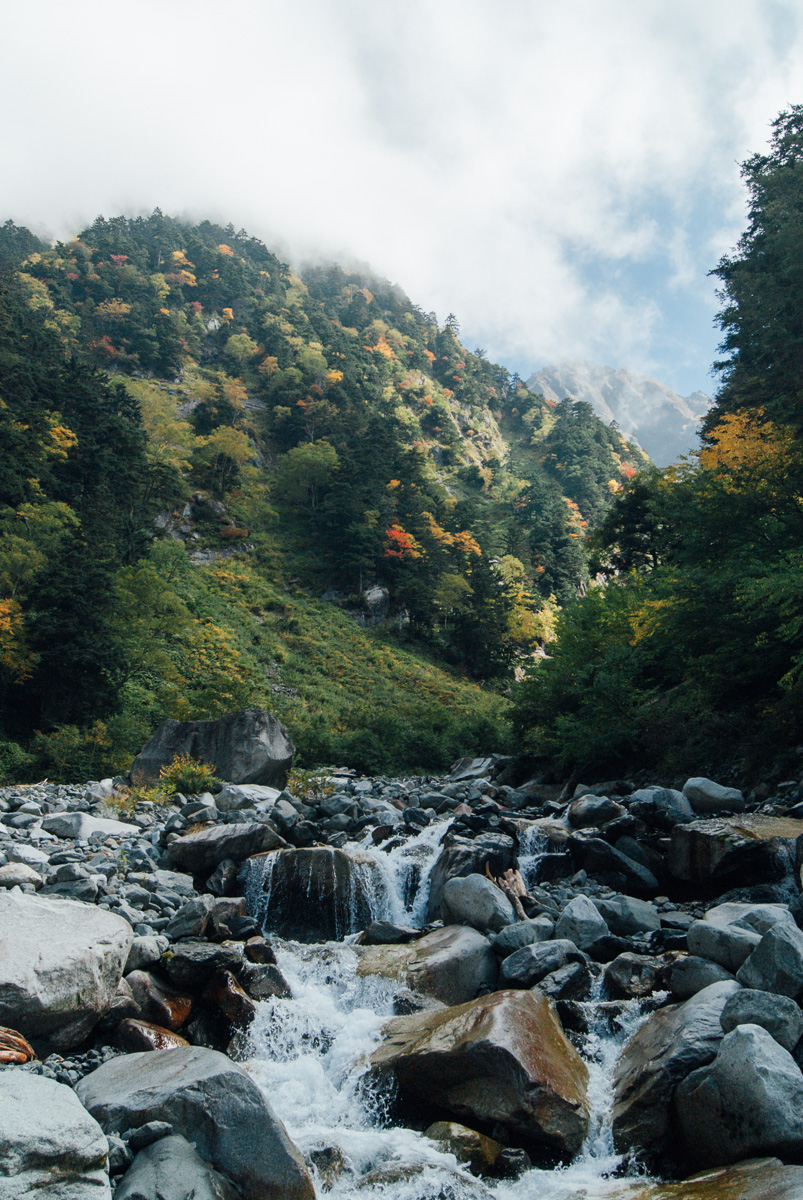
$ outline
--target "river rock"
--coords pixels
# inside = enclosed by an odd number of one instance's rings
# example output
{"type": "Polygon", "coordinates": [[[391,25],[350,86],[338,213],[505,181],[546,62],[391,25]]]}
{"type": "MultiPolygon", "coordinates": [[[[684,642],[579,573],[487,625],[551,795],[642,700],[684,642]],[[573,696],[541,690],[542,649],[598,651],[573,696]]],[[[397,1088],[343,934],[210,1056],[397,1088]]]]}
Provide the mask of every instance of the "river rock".
{"type": "Polygon", "coordinates": [[[720,1020],[724,1032],[729,1033],[741,1024],[756,1024],[767,1030],[782,1047],[791,1053],[803,1034],[803,1014],[797,1004],[788,997],[748,988],[743,988],[732,996],[725,1005],[720,1020]]]}
{"type": "Polygon", "coordinates": [[[695,819],[695,812],[689,800],[682,792],[672,789],[655,786],[637,790],[630,797],[628,808],[631,815],[636,817],[652,827],[662,831],[670,831],[677,824],[687,823],[695,819]]]}
{"type": "Polygon", "coordinates": [[[45,831],[63,839],[80,840],[87,840],[98,833],[104,837],[113,837],[124,838],[141,832],[138,826],[132,824],[111,819],[95,817],[83,812],[61,812],[46,816],[42,822],[42,827],[45,831]]]}
{"type": "Polygon", "coordinates": [[[515,911],[509,898],[486,876],[472,874],[464,877],[447,879],[442,891],[441,912],[444,925],[457,924],[468,925],[482,932],[496,932],[516,921],[515,911]]]}
{"type": "Polygon", "coordinates": [[[711,984],[683,1004],[670,1006],[653,1013],[626,1044],[617,1064],[614,1077],[613,1135],[617,1150],[660,1154],[669,1148],[671,1141],[670,1117],[672,1100],[679,1083],[692,1071],[712,1060],[723,1037],[720,1016],[728,999],[740,988],[736,981],[711,984]]]}
{"type": "Polygon", "coordinates": [[[474,1173],[480,1175],[493,1174],[493,1169],[504,1151],[504,1147],[498,1142],[459,1123],[446,1121],[437,1121],[425,1130],[424,1136],[436,1142],[446,1150],[454,1155],[459,1163],[467,1165],[474,1173]]]}
{"type": "Polygon", "coordinates": [[[613,999],[634,999],[649,996],[662,985],[666,974],[666,965],[663,960],[630,952],[624,952],[616,957],[606,968],[603,977],[606,992],[613,999]]]}
{"type": "Polygon", "coordinates": [[[161,1139],[141,1150],[115,1191],[115,1200],[240,1200],[240,1193],[230,1182],[204,1162],[190,1143],[180,1135],[172,1135],[161,1139]]]}
{"type": "Polygon", "coordinates": [[[643,897],[653,896],[659,891],[659,883],[652,871],[643,864],[632,859],[599,837],[589,837],[578,834],[571,838],[569,844],[573,857],[589,876],[614,876],[621,881],[618,885],[626,888],[635,895],[643,897]]]}
{"type": "Polygon", "coordinates": [[[799,1000],[803,994],[803,932],[794,925],[779,923],[774,925],[764,934],[756,948],[737,973],[737,978],[743,987],[775,993],[799,1000]]]}
{"type": "Polygon", "coordinates": [[[507,926],[490,938],[491,943],[495,951],[500,958],[504,958],[525,946],[549,940],[553,935],[555,926],[553,920],[547,915],[543,913],[534,918],[517,922],[507,926]]]}
{"type": "Polygon", "coordinates": [[[314,1189],[302,1158],[260,1089],[243,1069],[215,1050],[193,1047],[126,1055],[109,1060],[76,1085],[77,1096],[106,1132],[121,1132],[157,1120],[167,1121],[192,1144],[203,1159],[232,1180],[250,1200],[314,1200],[314,1189]]]}
{"type": "Polygon", "coordinates": [[[160,935],[146,935],[144,936],[134,937],[125,966],[125,974],[142,968],[150,966],[159,961],[163,953],[168,949],[169,943],[168,939],[160,935]]]}
{"type": "Polygon", "coordinates": [[[503,986],[531,988],[553,972],[573,962],[587,962],[586,957],[570,940],[563,939],[527,945],[503,960],[500,969],[500,979],[503,986]]]}
{"type": "Polygon", "coordinates": [[[513,1139],[568,1158],[577,1153],[588,1129],[587,1068],[566,1038],[549,1000],[535,992],[501,991],[446,1010],[418,1013],[390,1021],[383,1031],[384,1040],[370,1058],[374,1069],[393,1072],[403,1098],[470,1123],[499,1124],[513,1139]]]}
{"type": "Polygon", "coordinates": [[[175,942],[164,962],[164,969],[174,984],[180,988],[197,989],[202,987],[221,969],[236,969],[243,961],[243,950],[238,946],[188,940],[175,942]]]}
{"type": "Polygon", "coordinates": [[[704,777],[695,777],[687,780],[683,788],[683,793],[697,814],[728,813],[744,812],[745,802],[742,792],[735,788],[726,787],[704,777]]]}
{"type": "Polygon", "coordinates": [[[691,954],[705,958],[720,965],[732,974],[736,972],[751,954],[761,940],[761,935],[754,930],[730,925],[721,925],[705,920],[696,920],[689,928],[687,935],[688,950],[691,954]]]}
{"type": "Polygon", "coordinates": [[[437,930],[411,943],[370,947],[354,947],[359,955],[357,974],[361,976],[378,975],[396,979],[413,991],[450,1005],[461,1004],[475,998],[481,989],[493,990],[496,986],[498,974],[497,960],[488,939],[472,928],[464,926],[448,926],[437,930]]]}
{"type": "Polygon", "coordinates": [[[651,902],[628,895],[618,895],[611,897],[593,898],[592,902],[603,918],[611,933],[619,937],[629,937],[640,934],[654,932],[661,927],[660,913],[656,906],[651,902]]]}
{"type": "Polygon", "coordinates": [[[725,902],[708,909],[703,920],[721,926],[733,926],[751,929],[763,935],[772,926],[780,923],[795,926],[796,922],[787,905],[778,903],[763,903],[725,902]]]}
{"type": "Polygon", "coordinates": [[[101,1127],[83,1107],[71,1088],[47,1078],[16,1069],[5,1069],[0,1075],[0,1200],[91,1200],[110,1200],[111,1194],[107,1166],[108,1144],[101,1127]]]}
{"type": "Polygon", "coordinates": [[[803,1075],[789,1052],[779,1045],[767,1030],[757,1025],[742,1024],[725,1036],[713,1062],[691,1073],[678,1087],[675,1098],[675,1111],[683,1153],[687,1160],[699,1166],[719,1166],[754,1156],[774,1154],[800,1161],[803,1156],[803,1075]]]}
{"type": "Polygon", "coordinates": [[[463,877],[473,874],[485,875],[487,866],[493,876],[498,878],[516,863],[516,843],[512,837],[504,833],[488,832],[471,839],[448,836],[429,876],[428,919],[433,920],[440,918],[442,889],[447,880],[456,877],[463,877]]]}
{"type": "Polygon", "coordinates": [[[676,879],[717,894],[729,886],[742,886],[777,880],[784,876],[795,859],[797,839],[803,834],[803,821],[755,813],[746,813],[740,816],[713,818],[675,826],[672,832],[668,863],[669,871],[676,879]]]}
{"type": "Polygon", "coordinates": [[[270,824],[256,822],[237,824],[223,824],[201,829],[179,838],[168,846],[167,855],[171,865],[195,875],[206,877],[225,859],[240,862],[257,854],[284,847],[288,844],[270,824]]]}
{"type": "Polygon", "coordinates": [[[609,934],[609,928],[598,909],[587,896],[581,894],[574,897],[564,909],[555,925],[555,939],[570,939],[580,950],[587,950],[596,940],[609,934]]]}
{"type": "Polygon", "coordinates": [[[149,1021],[175,1032],[186,1022],[192,1010],[193,1002],[191,997],[170,985],[165,983],[146,970],[137,970],[130,973],[126,979],[144,1020],[149,1021]]]}
{"type": "Polygon", "coordinates": [[[137,784],[158,782],[161,767],[169,765],[178,755],[188,755],[213,767],[220,779],[239,784],[257,784],[284,789],[293,759],[295,749],[284,726],[276,717],[264,710],[247,709],[211,721],[187,721],[167,720],[160,725],[134,760],[130,773],[132,782],[137,784]]]}
{"type": "Polygon", "coordinates": [[[131,926],[120,916],[81,902],[9,892],[0,894],[0,1022],[20,1031],[27,1037],[46,1039],[61,1049],[72,1047],[85,1038],[112,1004],[133,937],[131,926]]]}
{"type": "Polygon", "coordinates": [[[712,1169],[696,1174],[682,1182],[672,1183],[623,1181],[611,1191],[606,1190],[606,1200],[799,1200],[803,1193],[803,1167],[783,1164],[776,1158],[748,1159],[728,1168],[712,1169]]]}
{"type": "Polygon", "coordinates": [[[707,959],[690,955],[679,958],[672,966],[669,977],[669,988],[675,998],[680,1001],[685,1001],[713,983],[734,980],[734,976],[724,968],[707,959]]]}
{"type": "Polygon", "coordinates": [[[215,806],[221,812],[227,812],[239,810],[245,808],[258,808],[263,811],[270,811],[282,793],[279,789],[267,786],[238,784],[227,784],[215,797],[215,806]]]}

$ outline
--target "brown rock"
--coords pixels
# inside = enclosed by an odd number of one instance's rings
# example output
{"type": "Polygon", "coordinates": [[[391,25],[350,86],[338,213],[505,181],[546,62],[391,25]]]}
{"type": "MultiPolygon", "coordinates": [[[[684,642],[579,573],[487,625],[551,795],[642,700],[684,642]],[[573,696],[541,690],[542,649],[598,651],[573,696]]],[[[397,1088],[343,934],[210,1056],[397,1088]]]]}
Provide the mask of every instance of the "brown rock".
{"type": "Polygon", "coordinates": [[[175,1032],[182,1026],[189,1016],[193,1005],[192,998],[169,984],[158,980],[150,971],[138,970],[129,973],[126,980],[145,1020],[167,1028],[175,1032]]]}
{"type": "Polygon", "coordinates": [[[701,820],[674,826],[668,861],[669,871],[676,879],[704,888],[721,890],[729,884],[742,886],[778,879],[785,873],[790,854],[794,860],[803,831],[803,821],[753,813],[701,820]]]}
{"type": "Polygon", "coordinates": [[[500,1143],[463,1125],[453,1122],[440,1121],[432,1124],[425,1132],[425,1136],[439,1143],[449,1152],[455,1155],[459,1163],[465,1164],[477,1175],[491,1174],[493,1169],[504,1149],[500,1143]]]}
{"type": "Polygon", "coordinates": [[[223,970],[216,974],[207,986],[204,993],[204,1001],[217,1008],[235,1025],[248,1025],[257,1013],[257,1005],[247,994],[229,971],[223,970]]]}
{"type": "Polygon", "coordinates": [[[125,1019],[118,1026],[116,1032],[116,1041],[119,1048],[128,1053],[143,1051],[168,1050],[190,1045],[187,1040],[171,1030],[150,1022],[134,1019],[125,1019]]]}
{"type": "Polygon", "coordinates": [[[268,940],[261,936],[252,936],[246,942],[244,948],[244,953],[247,960],[252,963],[259,964],[267,964],[276,965],[276,960],[275,953],[271,945],[268,940]]]}
{"type": "Polygon", "coordinates": [[[24,1037],[15,1030],[0,1026],[0,1065],[18,1065],[36,1059],[37,1055],[24,1037]]]}
{"type": "Polygon", "coordinates": [[[747,1160],[730,1167],[703,1172],[678,1183],[651,1183],[624,1181],[611,1192],[606,1192],[606,1200],[799,1200],[803,1193],[803,1167],[786,1165],[773,1158],[747,1160]]]}
{"type": "Polygon", "coordinates": [[[671,964],[663,958],[644,956],[629,952],[618,955],[607,967],[603,975],[606,992],[613,999],[629,999],[642,998],[650,995],[655,991],[666,987],[671,964]]]}
{"type": "Polygon", "coordinates": [[[565,1036],[551,1004],[538,992],[500,991],[459,1006],[397,1018],[385,1025],[383,1042],[370,1058],[374,1071],[391,1071],[396,1078],[403,1099],[479,1124],[499,1123],[517,1140],[568,1159],[578,1152],[587,1131],[589,1115],[586,1094],[588,1074],[585,1064],[565,1036]]]}

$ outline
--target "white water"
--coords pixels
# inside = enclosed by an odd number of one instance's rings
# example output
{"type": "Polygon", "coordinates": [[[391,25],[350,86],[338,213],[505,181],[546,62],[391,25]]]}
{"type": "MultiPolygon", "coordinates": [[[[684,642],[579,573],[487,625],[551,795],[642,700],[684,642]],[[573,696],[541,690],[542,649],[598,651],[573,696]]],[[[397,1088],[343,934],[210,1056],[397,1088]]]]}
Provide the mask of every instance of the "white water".
{"type": "MultiPolygon", "coordinates": [[[[460,1167],[453,1156],[415,1130],[390,1125],[386,1116],[391,1096],[379,1093],[367,1083],[368,1058],[379,1041],[381,1028],[390,1015],[397,982],[356,975],[358,955],[348,943],[303,944],[274,940],[278,963],[292,990],[293,999],[263,1001],[250,1032],[252,1055],[248,1066],[305,1156],[333,1148],[341,1161],[339,1176],[333,1181],[313,1167],[317,1194],[338,1200],[357,1195],[368,1200],[563,1200],[599,1200],[626,1195],[627,1182],[610,1177],[622,1164],[611,1139],[612,1072],[622,1044],[644,1019],[640,1002],[629,1002],[614,1034],[610,1032],[595,999],[584,1005],[590,1028],[582,1051],[589,1070],[588,1097],[592,1115],[589,1133],[580,1154],[569,1167],[552,1170],[533,1169],[514,1182],[480,1181],[460,1167]]],[[[387,854],[365,843],[358,848],[378,862],[382,877],[381,916],[406,924],[423,923],[430,873],[448,823],[441,821],[387,854]]]]}

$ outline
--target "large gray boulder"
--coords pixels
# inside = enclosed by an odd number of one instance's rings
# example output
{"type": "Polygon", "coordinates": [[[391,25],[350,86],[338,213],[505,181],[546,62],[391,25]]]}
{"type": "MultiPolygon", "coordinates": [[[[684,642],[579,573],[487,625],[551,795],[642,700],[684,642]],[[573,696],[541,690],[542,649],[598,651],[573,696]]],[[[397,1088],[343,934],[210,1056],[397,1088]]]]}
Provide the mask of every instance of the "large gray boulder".
{"type": "Polygon", "coordinates": [[[597,908],[587,896],[581,894],[574,897],[564,909],[555,925],[555,939],[570,939],[580,950],[585,950],[600,938],[609,935],[608,925],[597,908]]]}
{"type": "Polygon", "coordinates": [[[797,1004],[787,997],[753,989],[743,988],[730,998],[723,1009],[720,1020],[724,1032],[728,1033],[743,1024],[754,1024],[766,1029],[778,1043],[791,1053],[803,1034],[803,1014],[797,1004]]]}
{"type": "Polygon", "coordinates": [[[519,921],[506,927],[491,937],[491,944],[500,958],[504,958],[524,947],[535,943],[547,941],[551,938],[554,932],[554,921],[546,914],[541,914],[535,918],[519,921]]]}
{"type": "Polygon", "coordinates": [[[798,839],[803,835],[803,821],[787,817],[778,817],[757,813],[746,813],[741,815],[696,820],[686,824],[678,824],[672,830],[668,867],[675,879],[689,883],[700,889],[718,894],[727,887],[745,886],[782,879],[788,872],[796,856],[798,839]]]}
{"type": "Polygon", "coordinates": [[[676,959],[671,968],[669,978],[669,987],[672,994],[678,1001],[685,1001],[715,982],[733,981],[733,974],[711,960],[693,955],[685,955],[676,959]]]}
{"type": "Polygon", "coordinates": [[[112,1005],[134,935],[131,926],[124,918],[83,902],[11,892],[0,894],[0,1025],[8,1026],[33,1039],[44,1039],[63,1050],[81,1043],[112,1005]]]}
{"type": "Polygon", "coordinates": [[[42,827],[45,831],[63,839],[88,840],[93,834],[99,834],[105,837],[123,837],[141,834],[140,828],[130,823],[118,821],[114,819],[98,818],[82,812],[64,812],[52,814],[43,818],[42,827]]]}
{"type": "Polygon", "coordinates": [[[687,797],[677,790],[654,786],[638,790],[630,796],[628,808],[630,813],[654,828],[669,832],[675,825],[689,822],[695,819],[695,812],[687,797]]]}
{"type": "Polygon", "coordinates": [[[279,789],[262,785],[228,784],[214,798],[215,805],[220,812],[228,812],[248,808],[257,808],[265,812],[270,811],[281,794],[279,789]]]}
{"type": "Polygon", "coordinates": [[[714,906],[705,913],[705,921],[721,926],[732,926],[751,929],[763,935],[772,926],[780,923],[795,927],[796,923],[787,905],[779,903],[750,903],[729,901],[714,906]]]}
{"type": "Polygon", "coordinates": [[[588,960],[575,944],[567,939],[561,939],[527,945],[503,960],[500,970],[500,976],[503,986],[529,988],[533,987],[551,973],[575,962],[584,963],[588,960]]]}
{"type": "Polygon", "coordinates": [[[779,923],[768,929],[753,952],[738,971],[737,978],[743,987],[775,993],[799,1000],[803,994],[803,932],[794,925],[779,923]]]}
{"type": "Polygon", "coordinates": [[[187,721],[167,720],[160,725],[134,760],[130,773],[133,784],[158,782],[160,770],[179,755],[188,755],[213,767],[220,779],[239,784],[261,784],[281,789],[285,787],[295,750],[286,729],[276,717],[264,710],[247,709],[211,721],[187,721]]]}
{"type": "Polygon", "coordinates": [[[578,1152],[588,1128],[587,1067],[567,1040],[549,1001],[539,993],[502,991],[446,1010],[422,1012],[390,1021],[383,1030],[384,1040],[370,1058],[373,1069],[394,1074],[403,1098],[413,1101],[419,1111],[429,1109],[474,1126],[497,1123],[516,1140],[522,1140],[567,1158],[578,1152]]]}
{"type": "Polygon", "coordinates": [[[216,1051],[194,1047],[130,1054],[111,1059],[80,1081],[75,1090],[80,1100],[107,1133],[137,1128],[152,1121],[166,1121],[193,1145],[202,1159],[233,1180],[249,1200],[314,1200],[314,1188],[301,1156],[264,1095],[243,1068],[216,1051]]]}
{"type": "Polygon", "coordinates": [[[687,937],[688,948],[691,954],[705,958],[721,966],[731,973],[735,973],[752,953],[761,941],[761,935],[752,929],[730,925],[720,925],[704,920],[697,920],[692,923],[688,930],[687,937]]]}
{"type": "Polygon", "coordinates": [[[691,1073],[678,1088],[675,1097],[675,1111],[684,1156],[697,1166],[718,1166],[753,1157],[775,1155],[799,1161],[803,1158],[803,1075],[789,1052],[779,1045],[765,1028],[745,1023],[726,1035],[713,1062],[691,1073]]]}
{"type": "Polygon", "coordinates": [[[139,1152],[115,1192],[115,1200],[240,1200],[240,1194],[230,1182],[206,1164],[189,1142],[180,1135],[172,1135],[155,1142],[139,1152]]]}
{"type": "Polygon", "coordinates": [[[661,928],[661,920],[659,910],[652,902],[626,895],[616,895],[605,898],[593,898],[592,902],[604,919],[611,933],[619,937],[629,937],[635,934],[650,933],[661,928]]]}
{"type": "Polygon", "coordinates": [[[217,824],[180,837],[169,845],[167,851],[168,859],[173,866],[195,875],[208,876],[224,860],[229,859],[237,863],[258,854],[286,846],[286,842],[270,824],[258,822],[217,824]]]}
{"type": "Polygon", "coordinates": [[[742,792],[738,789],[724,786],[704,777],[694,777],[687,780],[683,788],[683,793],[697,814],[704,815],[715,813],[735,813],[744,811],[745,801],[742,792]]]}
{"type": "Polygon", "coordinates": [[[495,878],[516,864],[516,843],[513,837],[503,833],[487,832],[470,839],[447,834],[441,851],[430,873],[427,914],[430,921],[441,917],[441,900],[443,888],[448,879],[476,874],[486,875],[486,867],[495,878]]]}
{"type": "Polygon", "coordinates": [[[379,976],[396,980],[413,991],[451,1006],[473,1000],[482,990],[494,990],[498,976],[497,959],[487,938],[469,926],[446,926],[410,943],[401,944],[354,947],[359,957],[357,972],[359,976],[379,976]]]}
{"type": "Polygon", "coordinates": [[[739,989],[739,984],[734,981],[710,984],[683,1004],[666,1007],[652,1014],[625,1046],[615,1070],[614,1083],[613,1132],[615,1145],[620,1152],[631,1150],[659,1155],[671,1146],[671,1106],[677,1086],[692,1071],[712,1061],[723,1037],[720,1016],[728,999],[739,989]]]}
{"type": "Polygon", "coordinates": [[[468,925],[482,932],[496,932],[516,921],[516,914],[510,899],[487,876],[472,874],[467,876],[447,880],[442,890],[441,911],[443,923],[468,925]]]}
{"type": "Polygon", "coordinates": [[[79,1200],[110,1200],[111,1194],[107,1166],[108,1143],[102,1129],[81,1104],[72,1089],[47,1078],[15,1069],[0,1070],[0,1200],[79,1200]]]}

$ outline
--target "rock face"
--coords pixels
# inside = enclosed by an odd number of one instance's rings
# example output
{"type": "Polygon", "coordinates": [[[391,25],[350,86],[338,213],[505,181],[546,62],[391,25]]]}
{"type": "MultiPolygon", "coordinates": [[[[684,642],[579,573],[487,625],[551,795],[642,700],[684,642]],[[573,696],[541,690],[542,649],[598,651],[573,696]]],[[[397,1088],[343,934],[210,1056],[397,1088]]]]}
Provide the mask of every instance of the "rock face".
{"type": "Polygon", "coordinates": [[[670,1144],[671,1103],[678,1085],[692,1071],[713,1060],[723,1035],[720,1017],[727,1001],[740,987],[735,981],[710,984],[683,1004],[667,1007],[653,1014],[627,1043],[617,1065],[614,1080],[613,1134],[616,1147],[621,1152],[631,1149],[652,1154],[664,1152],[670,1144]]]}
{"type": "Polygon", "coordinates": [[[205,1163],[186,1139],[178,1134],[163,1138],[140,1151],[115,1193],[115,1200],[239,1200],[239,1194],[231,1183],[205,1163]]]}
{"type": "Polygon", "coordinates": [[[728,887],[781,879],[795,859],[796,843],[803,833],[803,820],[749,813],[742,816],[715,818],[677,825],[673,829],[668,864],[670,872],[676,879],[717,894],[728,887]]]}
{"type": "Polygon", "coordinates": [[[248,709],[211,721],[165,721],[157,729],[134,760],[130,774],[133,783],[138,784],[158,781],[160,769],[179,755],[187,755],[213,766],[219,778],[230,783],[266,785],[280,789],[285,787],[295,751],[286,729],[277,718],[264,710],[248,709]]]}
{"type": "Polygon", "coordinates": [[[74,901],[14,893],[0,894],[0,1021],[32,1039],[42,1038],[63,1049],[79,1044],[112,1005],[133,937],[133,930],[125,919],[94,906],[74,901]]]}
{"type": "Polygon", "coordinates": [[[675,1110],[684,1154],[697,1166],[718,1166],[765,1154],[776,1154],[799,1161],[803,1155],[803,1075],[789,1052],[781,1047],[766,1030],[757,1025],[745,1024],[737,1027],[725,1037],[713,1062],[690,1074],[678,1088],[675,1099],[675,1110]]]}
{"type": "Polygon", "coordinates": [[[99,1125],[81,1104],[72,1089],[49,1079],[11,1068],[0,1073],[0,1200],[36,1200],[40,1197],[50,1200],[110,1200],[111,1194],[107,1169],[107,1141],[99,1125]]]}
{"type": "Polygon", "coordinates": [[[448,879],[442,889],[441,912],[445,924],[465,924],[483,932],[499,932],[502,928],[515,922],[516,915],[511,902],[495,884],[485,876],[472,874],[465,877],[448,879]]]}
{"type": "Polygon", "coordinates": [[[387,897],[387,887],[380,868],[374,859],[358,850],[322,847],[299,849],[284,849],[251,861],[250,871],[264,871],[260,896],[251,901],[251,914],[263,922],[264,931],[303,942],[335,940],[366,927],[374,920],[383,916],[387,897]]]}
{"type": "Polygon", "coordinates": [[[80,1081],[76,1089],[79,1099],[106,1132],[120,1132],[160,1120],[169,1122],[175,1131],[191,1142],[202,1159],[232,1179],[249,1200],[314,1200],[314,1190],[303,1160],[263,1094],[243,1069],[218,1052],[199,1047],[192,1047],[127,1055],[112,1059],[80,1081]]]}
{"type": "Polygon", "coordinates": [[[503,991],[443,1011],[419,1013],[391,1021],[384,1029],[385,1040],[370,1058],[373,1068],[392,1071],[403,1096],[472,1125],[500,1123],[513,1139],[566,1158],[578,1152],[588,1128],[587,1068],[565,1037],[550,1002],[537,993],[503,991]]]}
{"type": "Polygon", "coordinates": [[[497,961],[488,939],[472,928],[461,926],[447,926],[406,945],[390,945],[366,947],[355,947],[360,957],[357,974],[361,976],[378,975],[398,979],[412,990],[450,1005],[461,1004],[474,999],[482,988],[494,989],[498,975],[497,961]]]}

